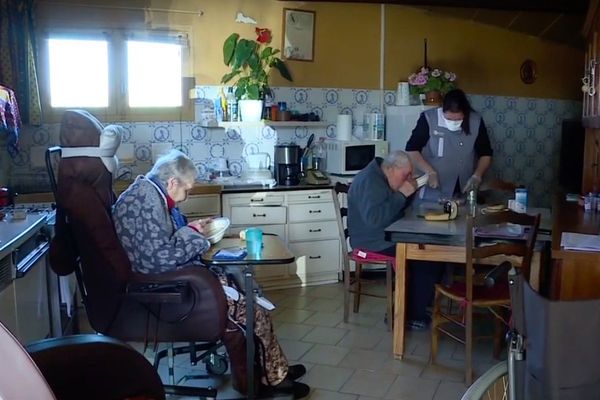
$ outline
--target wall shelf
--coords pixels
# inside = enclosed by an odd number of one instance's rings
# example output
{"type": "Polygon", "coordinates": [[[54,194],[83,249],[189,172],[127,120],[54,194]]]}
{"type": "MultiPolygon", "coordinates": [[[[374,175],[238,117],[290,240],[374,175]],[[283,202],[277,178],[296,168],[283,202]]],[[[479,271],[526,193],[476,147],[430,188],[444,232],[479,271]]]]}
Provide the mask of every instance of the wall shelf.
{"type": "Polygon", "coordinates": [[[208,128],[222,128],[245,127],[250,127],[248,128],[257,127],[262,127],[267,126],[283,128],[306,127],[321,128],[325,128],[330,124],[326,121],[273,121],[263,120],[258,122],[245,122],[241,121],[235,122],[218,122],[218,125],[213,125],[209,126],[203,125],[203,127],[208,128]]]}

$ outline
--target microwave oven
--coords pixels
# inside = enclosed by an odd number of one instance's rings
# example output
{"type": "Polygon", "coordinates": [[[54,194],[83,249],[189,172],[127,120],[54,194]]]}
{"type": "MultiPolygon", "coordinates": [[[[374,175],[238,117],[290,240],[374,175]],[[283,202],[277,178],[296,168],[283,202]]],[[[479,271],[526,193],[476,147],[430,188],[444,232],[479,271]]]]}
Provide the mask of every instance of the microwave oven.
{"type": "Polygon", "coordinates": [[[327,140],[325,142],[327,155],[326,166],[326,173],[337,175],[354,175],[367,166],[368,163],[376,157],[385,157],[388,152],[388,141],[376,140],[348,141],[327,140]]]}

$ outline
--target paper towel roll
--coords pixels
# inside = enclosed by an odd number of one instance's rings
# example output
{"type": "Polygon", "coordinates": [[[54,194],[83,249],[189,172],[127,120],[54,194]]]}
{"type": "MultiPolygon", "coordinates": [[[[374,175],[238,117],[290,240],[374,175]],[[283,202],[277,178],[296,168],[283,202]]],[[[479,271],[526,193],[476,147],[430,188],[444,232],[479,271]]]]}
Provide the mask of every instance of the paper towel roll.
{"type": "Polygon", "coordinates": [[[399,82],[398,84],[396,96],[396,105],[401,106],[406,106],[410,105],[410,101],[409,84],[408,82],[399,82]]]}
{"type": "Polygon", "coordinates": [[[336,139],[342,141],[350,141],[352,136],[352,116],[348,114],[339,114],[337,117],[337,128],[336,139]]]}

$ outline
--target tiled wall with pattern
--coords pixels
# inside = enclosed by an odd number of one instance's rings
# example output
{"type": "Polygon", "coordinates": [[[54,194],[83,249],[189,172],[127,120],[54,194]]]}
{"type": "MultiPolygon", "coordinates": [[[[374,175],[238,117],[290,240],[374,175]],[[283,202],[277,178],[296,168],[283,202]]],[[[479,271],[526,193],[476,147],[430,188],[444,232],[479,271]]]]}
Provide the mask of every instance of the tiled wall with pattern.
{"type": "MultiPolygon", "coordinates": [[[[310,134],[335,138],[337,114],[352,114],[354,123],[353,133],[359,136],[362,132],[362,119],[365,112],[381,112],[383,105],[395,105],[395,91],[323,88],[291,88],[281,87],[274,89],[275,101],[285,101],[289,109],[303,113],[313,112],[328,123],[327,127],[317,128],[298,127],[294,128],[207,128],[190,121],[173,121],[122,123],[128,133],[123,138],[121,151],[133,154],[132,162],[120,166],[119,174],[135,175],[145,173],[152,165],[152,150],[166,145],[176,147],[190,156],[197,165],[202,179],[207,178],[216,158],[227,157],[231,174],[239,175],[245,166],[244,155],[259,152],[273,153],[273,146],[277,143],[295,142],[304,147],[310,134]]],[[[495,153],[491,174],[503,179],[525,185],[529,190],[530,205],[548,207],[551,203],[551,191],[557,180],[558,160],[561,136],[561,124],[564,119],[579,118],[581,114],[581,102],[577,101],[478,95],[469,95],[473,108],[481,114],[487,126],[495,153]]],[[[39,127],[25,126],[21,133],[21,153],[12,160],[10,182],[19,192],[39,191],[48,187],[43,154],[46,148],[58,142],[59,124],[47,124],[39,127]]],[[[199,87],[199,93],[208,99],[217,97],[219,88],[214,86],[199,87]]]]}

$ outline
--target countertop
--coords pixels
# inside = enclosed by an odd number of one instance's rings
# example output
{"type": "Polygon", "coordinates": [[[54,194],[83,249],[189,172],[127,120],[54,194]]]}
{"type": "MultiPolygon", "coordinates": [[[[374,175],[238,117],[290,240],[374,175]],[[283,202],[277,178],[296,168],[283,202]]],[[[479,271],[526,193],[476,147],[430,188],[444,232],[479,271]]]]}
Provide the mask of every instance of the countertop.
{"type": "MultiPolygon", "coordinates": [[[[241,185],[243,186],[230,185],[222,186],[224,185],[209,183],[196,183],[189,193],[191,195],[230,193],[245,193],[261,191],[262,192],[266,191],[270,192],[281,191],[304,190],[329,189],[333,188],[333,184],[321,185],[315,185],[301,184],[293,186],[288,186],[278,185],[271,188],[259,185],[241,185]]],[[[20,194],[15,199],[15,203],[51,203],[55,201],[52,193],[48,192],[20,194]]],[[[121,194],[133,181],[127,181],[119,180],[114,183],[114,190],[117,196],[121,194]]]]}
{"type": "Polygon", "coordinates": [[[27,213],[25,219],[17,220],[12,220],[9,215],[0,222],[0,259],[13,251],[17,248],[43,226],[46,224],[48,213],[44,212],[40,212],[38,213],[27,213]]]}

